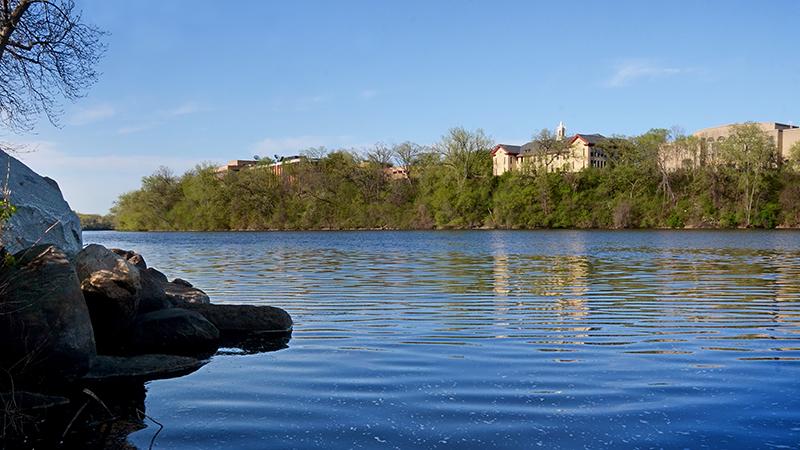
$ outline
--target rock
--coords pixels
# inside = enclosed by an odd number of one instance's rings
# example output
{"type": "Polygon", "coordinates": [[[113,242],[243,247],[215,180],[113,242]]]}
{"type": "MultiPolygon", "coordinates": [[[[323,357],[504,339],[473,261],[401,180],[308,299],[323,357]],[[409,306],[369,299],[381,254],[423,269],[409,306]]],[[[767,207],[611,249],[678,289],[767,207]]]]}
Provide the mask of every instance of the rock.
{"type": "Polygon", "coordinates": [[[77,254],[75,263],[78,276],[81,280],[81,286],[92,320],[98,347],[102,351],[114,351],[124,340],[126,334],[137,315],[142,293],[142,283],[139,269],[118,254],[98,244],[91,244],[77,254]]]}
{"type": "Polygon", "coordinates": [[[95,383],[106,382],[143,382],[153,380],[179,377],[195,371],[204,365],[206,361],[184,356],[157,354],[145,354],[129,357],[98,355],[91,369],[83,378],[84,381],[95,383]]]}
{"type": "Polygon", "coordinates": [[[220,334],[217,328],[199,313],[179,308],[174,308],[152,312],[138,317],[130,335],[127,350],[137,353],[196,354],[217,350],[220,334]]]}
{"type": "Polygon", "coordinates": [[[217,327],[223,336],[232,335],[261,334],[268,333],[285,334],[291,332],[293,324],[291,317],[286,311],[280,308],[269,306],[245,305],[190,304],[182,305],[182,307],[202,314],[206,319],[217,327]]]}
{"type": "Polygon", "coordinates": [[[157,280],[162,283],[168,283],[168,278],[161,272],[151,267],[146,269],[146,272],[153,278],[157,280]]]}
{"type": "Polygon", "coordinates": [[[75,264],[77,275],[82,282],[93,273],[102,270],[130,273],[130,277],[138,279],[130,281],[138,285],[139,271],[136,267],[121,256],[99,244],[90,244],[78,253],[75,259],[75,264]]]}
{"type": "Polygon", "coordinates": [[[82,249],[81,227],[78,217],[69,207],[55,181],[38,175],[20,161],[0,150],[0,179],[3,185],[10,193],[10,203],[16,207],[16,211],[4,225],[0,240],[9,252],[13,253],[38,244],[52,244],[61,249],[71,258],[82,249]]]}
{"type": "MultiPolygon", "coordinates": [[[[11,374],[17,383],[63,382],[75,379],[83,375],[89,368],[96,354],[92,322],[73,266],[64,252],[51,245],[40,245],[15,253],[16,266],[0,269],[0,355],[0,367],[11,374]]],[[[4,376],[0,382],[7,382],[4,376]]]]}
{"type": "Polygon", "coordinates": [[[147,265],[144,259],[140,254],[136,253],[134,253],[131,257],[127,258],[128,262],[129,262],[139,269],[143,270],[147,269],[147,265]]]}
{"type": "Polygon", "coordinates": [[[174,305],[168,299],[164,287],[164,283],[154,272],[161,274],[153,269],[140,270],[141,288],[140,300],[138,314],[144,314],[153,311],[170,308],[174,305]]]}
{"type": "Polygon", "coordinates": [[[183,279],[179,278],[175,278],[172,282],[172,283],[186,287],[190,287],[189,288],[193,287],[193,285],[187,281],[183,279]]]}
{"type": "Polygon", "coordinates": [[[171,283],[165,283],[163,286],[168,300],[174,305],[180,307],[186,304],[209,304],[210,300],[207,294],[201,290],[193,287],[188,287],[183,284],[177,284],[173,282],[171,283]]]}
{"type": "Polygon", "coordinates": [[[93,273],[81,283],[81,289],[88,307],[94,329],[98,347],[103,351],[117,348],[124,339],[127,331],[133,323],[139,307],[141,286],[138,278],[130,278],[130,273],[105,270],[101,270],[93,273]]]}
{"type": "Polygon", "coordinates": [[[142,270],[148,269],[146,263],[142,255],[130,250],[125,250],[116,248],[112,248],[111,251],[116,254],[122,257],[135,266],[139,269],[142,270]]]}

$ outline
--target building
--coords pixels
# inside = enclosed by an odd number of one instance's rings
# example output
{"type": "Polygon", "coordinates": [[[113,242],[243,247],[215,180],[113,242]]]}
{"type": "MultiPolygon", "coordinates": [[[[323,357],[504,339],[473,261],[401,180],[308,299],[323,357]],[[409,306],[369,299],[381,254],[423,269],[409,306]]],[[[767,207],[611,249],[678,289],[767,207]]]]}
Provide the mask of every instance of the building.
{"type": "Polygon", "coordinates": [[[295,164],[308,159],[304,157],[297,155],[293,156],[280,157],[276,162],[268,164],[263,164],[262,161],[254,160],[231,160],[225,165],[218,167],[215,171],[218,176],[223,176],[230,172],[237,172],[243,169],[257,167],[268,167],[277,176],[283,176],[286,165],[295,164]],[[262,162],[262,166],[258,164],[262,162]]]}
{"type": "Polygon", "coordinates": [[[408,179],[408,175],[407,171],[404,167],[394,166],[384,167],[383,170],[384,176],[391,180],[399,180],[408,179]]]}
{"type": "MultiPolygon", "coordinates": [[[[698,141],[695,146],[684,148],[680,151],[675,151],[663,156],[665,165],[668,170],[697,167],[717,164],[719,160],[719,145],[735,133],[735,127],[743,124],[730,124],[701,129],[691,135],[698,141]]],[[[754,124],[771,139],[776,149],[775,159],[779,165],[789,160],[791,147],[800,142],[800,127],[792,125],[774,122],[755,122],[754,124]]]]}
{"type": "Polygon", "coordinates": [[[502,144],[498,144],[493,148],[491,152],[493,163],[493,176],[499,176],[509,171],[513,171],[519,169],[519,155],[521,151],[521,146],[502,144]]]}
{"type": "Polygon", "coordinates": [[[495,145],[491,153],[493,161],[493,175],[498,176],[510,171],[521,170],[535,170],[544,168],[548,172],[575,172],[589,168],[601,168],[607,165],[607,155],[598,145],[606,138],[601,134],[576,134],[570,138],[566,138],[566,128],[561,122],[556,130],[555,139],[559,142],[566,140],[566,144],[558,144],[546,149],[541,142],[532,141],[520,146],[504,144],[495,145]]]}
{"type": "MultiPolygon", "coordinates": [[[[755,124],[767,135],[772,139],[777,151],[777,162],[782,163],[789,159],[789,152],[792,146],[800,141],[800,128],[796,126],[792,125],[774,122],[756,122],[755,124]]],[[[734,127],[742,124],[731,124],[702,129],[695,132],[693,136],[697,137],[705,146],[713,160],[714,148],[734,133],[734,127]]]]}
{"type": "Polygon", "coordinates": [[[277,176],[282,176],[284,173],[284,169],[289,165],[296,164],[301,162],[306,159],[302,156],[296,155],[295,156],[281,157],[276,162],[269,165],[269,166],[273,173],[277,176]]]}
{"type": "Polygon", "coordinates": [[[254,160],[231,160],[226,164],[217,168],[215,171],[217,175],[223,175],[229,172],[237,172],[245,168],[250,167],[257,165],[258,161],[254,160]]]}

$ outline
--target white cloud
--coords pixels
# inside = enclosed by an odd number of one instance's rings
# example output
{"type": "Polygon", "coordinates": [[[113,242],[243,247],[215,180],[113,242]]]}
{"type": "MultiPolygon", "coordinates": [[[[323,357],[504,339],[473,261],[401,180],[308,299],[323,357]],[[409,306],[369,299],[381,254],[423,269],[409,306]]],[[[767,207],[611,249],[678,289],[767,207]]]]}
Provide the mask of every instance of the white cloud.
{"type": "Polygon", "coordinates": [[[101,104],[79,109],[68,118],[67,123],[71,125],[77,125],[75,126],[85,125],[114,116],[116,112],[112,106],[107,104],[101,104]]]}
{"type": "Polygon", "coordinates": [[[615,71],[605,84],[609,87],[622,87],[641,79],[650,79],[667,77],[698,72],[693,68],[688,68],[668,67],[657,64],[651,61],[641,60],[631,60],[618,65],[615,71]]]}

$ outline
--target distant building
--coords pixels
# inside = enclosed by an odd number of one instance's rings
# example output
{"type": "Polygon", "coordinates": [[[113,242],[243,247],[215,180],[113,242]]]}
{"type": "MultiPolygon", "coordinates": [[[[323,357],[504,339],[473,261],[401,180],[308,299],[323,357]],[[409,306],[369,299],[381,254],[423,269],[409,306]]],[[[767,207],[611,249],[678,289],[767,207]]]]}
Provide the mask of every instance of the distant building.
{"type": "Polygon", "coordinates": [[[282,157],[277,161],[269,165],[273,173],[277,176],[283,176],[285,167],[289,165],[298,163],[304,161],[305,157],[298,155],[293,156],[282,157]]]}
{"type": "Polygon", "coordinates": [[[408,179],[408,175],[407,170],[403,167],[393,166],[385,167],[383,170],[384,175],[391,180],[395,180],[408,179]]]}
{"type": "Polygon", "coordinates": [[[566,128],[561,122],[556,130],[556,140],[563,140],[568,139],[567,148],[563,151],[556,151],[540,148],[539,143],[532,141],[520,146],[504,144],[496,145],[491,152],[493,163],[493,175],[499,176],[509,171],[544,168],[549,172],[575,172],[589,168],[601,168],[607,165],[607,154],[597,145],[606,138],[599,134],[576,134],[570,138],[566,138],[566,128]]]}
{"type": "Polygon", "coordinates": [[[519,155],[521,151],[521,146],[504,144],[497,144],[491,152],[493,163],[493,176],[499,176],[509,171],[517,170],[519,165],[519,155]]]}
{"type": "Polygon", "coordinates": [[[214,171],[219,175],[223,175],[230,172],[237,172],[244,168],[256,166],[259,162],[255,160],[231,160],[225,165],[219,167],[214,171]]]}
{"type": "MultiPolygon", "coordinates": [[[[736,126],[741,124],[728,124],[699,130],[691,135],[699,140],[697,148],[687,149],[682,152],[673,153],[665,158],[666,169],[672,170],[717,164],[719,160],[719,146],[734,133],[736,126]]],[[[778,164],[785,163],[790,157],[789,152],[792,146],[800,141],[800,127],[788,124],[773,122],[756,122],[755,124],[771,139],[776,148],[775,158],[778,164]]]]}
{"type": "MultiPolygon", "coordinates": [[[[796,126],[792,125],[774,122],[757,122],[756,125],[771,138],[776,147],[778,160],[780,164],[789,159],[789,151],[794,144],[800,141],[800,128],[796,126]]],[[[717,145],[732,135],[737,124],[731,124],[708,128],[696,131],[693,135],[706,144],[706,148],[713,153],[717,145]]]]}
{"type": "Polygon", "coordinates": [[[297,155],[293,156],[280,157],[278,161],[268,164],[264,164],[260,161],[256,160],[231,160],[225,165],[218,167],[215,171],[217,175],[222,176],[231,172],[237,172],[245,168],[262,167],[268,167],[277,176],[282,176],[286,165],[293,164],[306,160],[306,158],[302,156],[297,155]]]}

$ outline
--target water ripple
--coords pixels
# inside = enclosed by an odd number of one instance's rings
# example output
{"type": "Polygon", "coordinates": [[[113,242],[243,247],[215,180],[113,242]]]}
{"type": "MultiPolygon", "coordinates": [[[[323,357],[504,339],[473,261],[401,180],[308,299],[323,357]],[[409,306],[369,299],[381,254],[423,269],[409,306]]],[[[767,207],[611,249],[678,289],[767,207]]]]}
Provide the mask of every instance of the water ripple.
{"type": "MultiPolygon", "coordinates": [[[[165,448],[437,448],[455,445],[466,448],[612,448],[627,447],[798,448],[800,440],[800,234],[791,232],[541,232],[167,233],[85,233],[85,241],[137,250],[168,275],[188,279],[221,303],[270,304],[288,309],[296,320],[295,332],[287,350],[253,356],[222,352],[200,371],[181,379],[153,382],[148,386],[147,413],[166,425],[157,442],[165,448]]],[[[155,430],[147,429],[130,436],[135,445],[146,446],[155,430]]]]}

